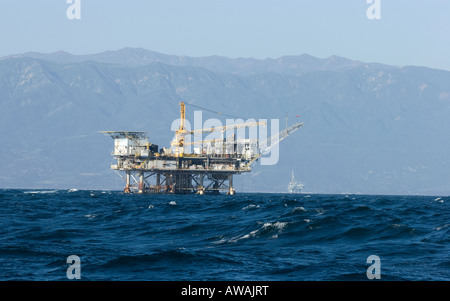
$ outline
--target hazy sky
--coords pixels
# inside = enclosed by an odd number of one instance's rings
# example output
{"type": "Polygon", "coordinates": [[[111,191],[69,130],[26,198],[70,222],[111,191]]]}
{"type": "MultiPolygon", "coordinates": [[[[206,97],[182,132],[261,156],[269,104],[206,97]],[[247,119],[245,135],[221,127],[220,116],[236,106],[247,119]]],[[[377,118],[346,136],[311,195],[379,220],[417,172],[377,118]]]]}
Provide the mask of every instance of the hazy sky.
{"type": "Polygon", "coordinates": [[[139,47],[169,54],[195,56],[219,55],[233,57],[276,58],[285,55],[296,55],[305,53],[321,58],[336,55],[367,62],[377,62],[395,65],[417,65],[450,70],[450,0],[379,0],[381,19],[370,20],[365,13],[371,4],[364,0],[151,0],[80,0],[80,20],[70,20],[65,13],[70,5],[64,0],[0,0],[0,56],[35,51],[47,53],[62,50],[74,54],[86,54],[119,49],[125,47],[139,47]]]}

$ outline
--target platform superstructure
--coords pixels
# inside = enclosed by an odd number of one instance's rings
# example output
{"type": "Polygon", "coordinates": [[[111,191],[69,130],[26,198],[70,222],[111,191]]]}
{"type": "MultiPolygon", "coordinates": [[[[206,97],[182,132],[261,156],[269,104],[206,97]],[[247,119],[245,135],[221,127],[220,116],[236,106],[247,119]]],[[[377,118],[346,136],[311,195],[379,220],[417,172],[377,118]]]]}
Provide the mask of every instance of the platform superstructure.
{"type": "Polygon", "coordinates": [[[300,182],[297,181],[294,176],[294,172],[292,169],[292,175],[290,183],[288,185],[288,191],[291,193],[300,193],[302,192],[304,188],[304,184],[300,182]]]}
{"type": "Polygon", "coordinates": [[[114,139],[114,150],[112,154],[117,161],[110,167],[124,179],[125,183],[124,193],[129,193],[182,194],[195,193],[199,194],[223,192],[232,195],[236,193],[233,183],[233,175],[250,172],[254,163],[272,146],[285,138],[300,128],[304,123],[297,123],[268,139],[263,144],[257,139],[237,139],[235,134],[225,138],[195,141],[191,142],[188,136],[219,131],[223,133],[238,128],[258,126],[263,126],[266,122],[252,122],[220,127],[216,127],[191,131],[185,128],[185,104],[180,102],[180,125],[168,149],[149,142],[149,138],[146,132],[128,131],[102,131],[114,139]],[[193,148],[193,153],[187,150],[193,148]]]}

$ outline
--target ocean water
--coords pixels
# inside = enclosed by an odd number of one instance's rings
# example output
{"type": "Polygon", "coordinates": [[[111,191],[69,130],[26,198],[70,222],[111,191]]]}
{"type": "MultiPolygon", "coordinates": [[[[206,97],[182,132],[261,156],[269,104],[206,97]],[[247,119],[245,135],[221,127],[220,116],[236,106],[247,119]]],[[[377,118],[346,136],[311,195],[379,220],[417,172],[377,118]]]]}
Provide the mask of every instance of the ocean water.
{"type": "Polygon", "coordinates": [[[382,280],[450,280],[450,197],[438,196],[383,196],[361,195],[279,194],[238,194],[234,196],[221,196],[125,195],[119,191],[64,190],[0,190],[0,279],[5,280],[67,280],[68,256],[75,255],[80,258],[81,280],[140,280],[197,281],[201,280],[238,281],[368,280],[367,272],[374,262],[367,262],[368,256],[375,255],[380,259],[377,269],[382,280]]]}

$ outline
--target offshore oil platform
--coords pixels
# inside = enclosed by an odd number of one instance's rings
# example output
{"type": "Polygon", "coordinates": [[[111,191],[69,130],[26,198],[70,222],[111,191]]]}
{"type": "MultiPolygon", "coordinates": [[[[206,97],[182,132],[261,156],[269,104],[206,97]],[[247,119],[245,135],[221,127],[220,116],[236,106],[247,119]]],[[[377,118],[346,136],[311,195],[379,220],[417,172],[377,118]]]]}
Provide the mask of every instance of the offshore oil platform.
{"type": "Polygon", "coordinates": [[[250,122],[190,131],[186,129],[185,104],[180,102],[180,125],[171,143],[171,148],[160,148],[156,145],[149,142],[149,138],[146,132],[130,131],[101,131],[114,139],[114,149],[112,153],[116,161],[110,168],[120,175],[125,181],[124,193],[179,194],[197,193],[201,195],[206,194],[219,194],[224,191],[227,195],[234,195],[233,175],[250,172],[255,162],[272,147],[300,128],[304,123],[296,123],[288,128],[286,119],[286,129],[262,141],[255,139],[237,139],[234,134],[224,139],[223,133],[233,131],[237,129],[258,126],[264,126],[267,122],[250,122]],[[215,139],[203,140],[202,134],[221,132],[223,137],[215,139]],[[193,135],[200,135],[202,139],[191,142],[189,138],[193,135]],[[193,152],[189,152],[193,145],[193,152]]]}
{"type": "Polygon", "coordinates": [[[304,188],[304,184],[300,182],[297,181],[294,176],[294,172],[292,169],[292,176],[291,181],[288,185],[288,189],[289,193],[300,193],[302,192],[304,188]]]}

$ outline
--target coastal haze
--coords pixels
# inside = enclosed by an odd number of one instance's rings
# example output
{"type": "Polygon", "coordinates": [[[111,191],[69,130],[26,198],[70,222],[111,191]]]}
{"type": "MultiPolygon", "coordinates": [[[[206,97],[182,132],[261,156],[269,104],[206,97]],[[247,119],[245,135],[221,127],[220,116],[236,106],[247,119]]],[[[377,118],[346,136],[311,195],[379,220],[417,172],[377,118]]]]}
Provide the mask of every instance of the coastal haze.
{"type": "MultiPolygon", "coordinates": [[[[3,141],[0,145],[0,188],[123,189],[124,181],[111,170],[113,140],[98,132],[104,130],[148,131],[150,142],[167,147],[174,134],[170,128],[173,121],[179,117],[179,101],[209,109],[203,111],[203,122],[209,118],[219,118],[225,124],[226,115],[257,119],[279,119],[281,130],[285,125],[286,114],[290,123],[304,121],[304,127],[280,143],[280,157],[277,165],[261,166],[257,163],[252,173],[235,177],[236,191],[286,192],[293,169],[297,179],[305,184],[305,191],[317,193],[418,194],[440,195],[450,193],[450,134],[450,71],[414,66],[395,66],[363,62],[337,56],[319,58],[306,54],[264,59],[211,56],[199,57],[168,55],[140,48],[125,48],[91,55],[73,55],[66,52],[45,53],[29,52],[0,58],[0,134],[3,141]]],[[[187,105],[187,119],[193,122],[195,107],[187,105]]]]}

